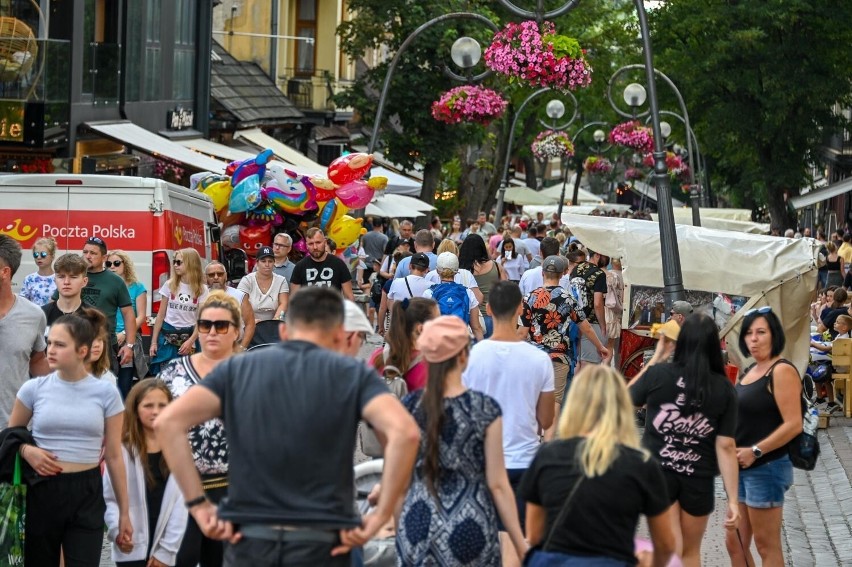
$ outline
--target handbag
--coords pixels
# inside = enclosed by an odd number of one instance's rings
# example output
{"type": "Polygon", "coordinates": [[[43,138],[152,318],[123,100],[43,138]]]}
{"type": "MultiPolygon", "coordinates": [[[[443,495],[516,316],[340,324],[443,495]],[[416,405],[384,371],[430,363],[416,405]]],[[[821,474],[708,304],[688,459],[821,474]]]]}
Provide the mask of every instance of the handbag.
{"type": "Polygon", "coordinates": [[[21,482],[21,458],[18,453],[15,458],[15,464],[12,484],[6,483],[0,484],[0,567],[7,567],[24,565],[24,544],[26,513],[26,494],[27,486],[21,482]]]}
{"type": "MultiPolygon", "coordinates": [[[[794,467],[802,470],[809,471],[814,469],[818,458],[820,454],[820,446],[817,437],[811,433],[807,432],[809,423],[810,403],[805,394],[805,386],[803,381],[801,402],[803,425],[803,430],[787,444],[787,449],[789,457],[794,467]]],[[[774,380],[774,369],[776,365],[783,362],[792,365],[789,361],[782,359],[773,364],[769,371],[772,375],[769,382],[770,392],[774,396],[773,386],[774,380]]]]}
{"type": "Polygon", "coordinates": [[[149,368],[149,356],[144,351],[141,334],[137,334],[136,340],[134,341],[133,352],[133,366],[135,370],[136,376],[140,380],[145,378],[147,376],[149,368]]]}
{"type": "Polygon", "coordinates": [[[539,544],[530,548],[524,557],[523,566],[532,566],[533,558],[537,553],[546,551],[555,533],[557,527],[562,524],[577,491],[585,476],[581,471],[579,477],[572,488],[550,529],[547,537],[542,544],[539,544]]]}

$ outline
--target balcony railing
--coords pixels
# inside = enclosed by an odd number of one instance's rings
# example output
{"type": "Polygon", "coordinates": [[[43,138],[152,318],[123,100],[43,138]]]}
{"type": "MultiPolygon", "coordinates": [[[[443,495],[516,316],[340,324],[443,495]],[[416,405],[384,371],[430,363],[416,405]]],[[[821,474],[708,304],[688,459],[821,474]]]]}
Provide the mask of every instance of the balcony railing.
{"type": "Polygon", "coordinates": [[[62,102],[68,102],[70,94],[70,42],[66,40],[34,40],[30,42],[28,50],[11,53],[4,52],[3,48],[12,38],[0,37],[0,98],[10,100],[62,102]]]}
{"type": "Polygon", "coordinates": [[[334,108],[332,97],[341,89],[349,85],[352,81],[339,79],[335,79],[334,75],[328,70],[320,69],[307,73],[290,68],[284,68],[279,76],[279,85],[290,100],[301,110],[328,110],[334,108]]]}

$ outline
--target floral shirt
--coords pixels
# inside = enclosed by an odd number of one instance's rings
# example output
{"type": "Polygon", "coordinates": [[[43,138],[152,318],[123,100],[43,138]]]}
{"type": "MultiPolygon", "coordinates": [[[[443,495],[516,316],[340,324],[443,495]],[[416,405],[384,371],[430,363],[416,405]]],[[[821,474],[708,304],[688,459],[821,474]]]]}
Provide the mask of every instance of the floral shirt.
{"type": "Polygon", "coordinates": [[[578,324],[586,319],[583,311],[579,309],[571,293],[558,286],[550,286],[534,289],[525,299],[521,317],[522,326],[529,329],[528,339],[533,345],[547,353],[554,360],[567,363],[572,353],[572,348],[569,336],[569,329],[571,322],[578,324]]]}
{"type": "MultiPolygon", "coordinates": [[[[224,425],[221,419],[215,418],[190,429],[188,436],[196,467],[200,474],[205,475],[228,474],[228,449],[224,425]]],[[[189,356],[185,356],[166,364],[158,376],[167,386],[175,399],[181,396],[191,387],[199,383],[201,379],[192,365],[189,356]]]]}
{"type": "Polygon", "coordinates": [[[41,276],[36,272],[26,276],[23,283],[20,295],[38,306],[42,306],[50,302],[53,294],[56,290],[55,280],[53,275],[47,276],[41,276]]]}

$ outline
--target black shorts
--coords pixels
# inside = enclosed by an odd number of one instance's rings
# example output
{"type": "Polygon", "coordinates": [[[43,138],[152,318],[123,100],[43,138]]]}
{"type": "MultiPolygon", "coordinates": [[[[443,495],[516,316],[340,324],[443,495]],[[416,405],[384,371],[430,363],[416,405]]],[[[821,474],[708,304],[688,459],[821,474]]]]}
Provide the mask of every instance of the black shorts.
{"type": "Polygon", "coordinates": [[[666,481],[670,504],[677,502],[684,511],[693,516],[704,516],[713,512],[715,505],[714,477],[691,477],[663,470],[666,481]]]}

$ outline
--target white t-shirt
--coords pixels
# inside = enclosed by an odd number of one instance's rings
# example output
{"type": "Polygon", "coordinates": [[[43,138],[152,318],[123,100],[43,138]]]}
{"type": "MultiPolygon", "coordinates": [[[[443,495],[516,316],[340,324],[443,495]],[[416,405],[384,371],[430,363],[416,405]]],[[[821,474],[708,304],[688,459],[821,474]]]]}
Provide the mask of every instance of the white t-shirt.
{"type": "Polygon", "coordinates": [[[422,297],[424,291],[432,285],[425,277],[412,274],[402,278],[397,278],[392,282],[388,292],[388,299],[394,301],[400,301],[414,297],[422,297]],[[411,293],[405,283],[407,282],[411,289],[411,293]]]}
{"type": "MultiPolygon", "coordinates": [[[[246,293],[242,291],[230,286],[226,286],[225,289],[226,293],[235,299],[242,309],[242,302],[246,295],[246,293]]],[[[240,338],[243,334],[245,325],[245,321],[241,318],[240,338]]]]}
{"type": "Polygon", "coordinates": [[[508,279],[515,281],[520,280],[521,276],[528,265],[526,257],[519,253],[518,253],[515,258],[507,259],[503,255],[501,262],[501,266],[503,267],[507,274],[508,279]]]}
{"type": "MultiPolygon", "coordinates": [[[[522,294],[525,297],[534,290],[544,286],[542,271],[542,267],[538,265],[538,267],[527,269],[521,277],[519,284],[522,294]]],[[[570,271],[569,273],[561,277],[559,281],[559,286],[565,289],[570,289],[570,271]]]]}
{"type": "Polygon", "coordinates": [[[208,295],[208,288],[205,284],[202,289],[202,294],[197,298],[193,296],[189,285],[181,282],[176,294],[172,295],[167,281],[159,290],[160,296],[168,298],[168,309],[165,316],[164,322],[169,324],[178,329],[193,327],[196,322],[198,308],[208,295]]]}
{"type": "Polygon", "coordinates": [[[523,241],[530,253],[532,253],[533,257],[540,256],[541,252],[540,251],[540,241],[535,238],[527,238],[523,240],[523,241]]]}
{"type": "MultiPolygon", "coordinates": [[[[467,287],[467,294],[469,301],[470,309],[478,308],[479,304],[475,296],[471,290],[467,287]]],[[[423,292],[422,297],[429,299],[432,299],[432,292],[431,287],[423,292]]],[[[430,286],[435,284],[430,284],[430,286]]]]}
{"type": "Polygon", "coordinates": [[[503,444],[506,469],[524,469],[528,467],[540,445],[536,410],[540,394],[554,391],[554,370],[549,356],[527,342],[512,342],[485,340],[479,342],[471,349],[469,363],[462,377],[464,386],[484,393],[496,399],[502,409],[503,423],[503,444]]]}
{"type": "Polygon", "coordinates": [[[241,279],[238,285],[238,290],[248,295],[255,317],[256,322],[272,320],[279,306],[279,297],[280,293],[289,293],[289,287],[286,278],[273,272],[272,277],[272,282],[265,294],[258,285],[255,273],[248,274],[241,279]]]}
{"type": "MultiPolygon", "coordinates": [[[[478,284],[472,273],[466,269],[459,269],[459,270],[454,277],[454,281],[463,285],[468,288],[479,288],[478,284]]],[[[426,274],[425,278],[433,284],[438,284],[441,280],[436,270],[432,270],[426,274]]]]}

